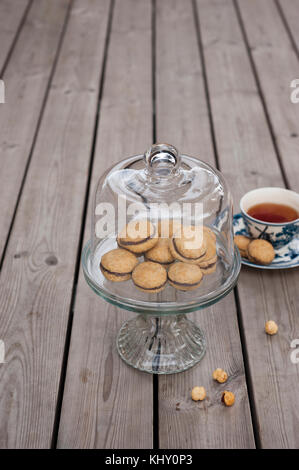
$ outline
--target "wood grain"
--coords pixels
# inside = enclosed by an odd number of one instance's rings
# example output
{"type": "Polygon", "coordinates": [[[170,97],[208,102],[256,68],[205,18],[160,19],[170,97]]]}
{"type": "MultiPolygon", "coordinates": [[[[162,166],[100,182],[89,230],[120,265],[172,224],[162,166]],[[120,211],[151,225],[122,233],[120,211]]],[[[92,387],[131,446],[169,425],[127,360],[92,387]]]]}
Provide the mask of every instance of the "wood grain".
{"type": "MultiPolygon", "coordinates": [[[[277,272],[265,277],[262,282],[264,315],[263,321],[274,318],[280,326],[279,338],[272,342],[260,334],[256,337],[250,333],[248,341],[253,351],[259,350],[262,358],[269,368],[269,377],[265,378],[266,384],[259,378],[261,366],[256,364],[255,355],[251,355],[252,368],[257,376],[256,396],[259,406],[259,418],[263,425],[261,429],[263,447],[298,448],[299,418],[298,408],[299,397],[296,391],[298,381],[299,367],[290,361],[291,340],[298,338],[299,331],[298,308],[298,291],[299,273],[297,269],[293,271],[277,272]],[[265,412],[265,397],[268,390],[272,390],[270,398],[274,411],[270,414],[265,412]],[[274,428],[276,438],[272,439],[274,428]],[[268,348],[262,347],[268,344],[268,348]]],[[[239,3],[242,18],[247,17],[244,25],[262,91],[285,174],[291,189],[298,191],[299,168],[298,163],[299,106],[290,102],[290,83],[293,78],[299,77],[299,62],[278,10],[272,2],[258,3],[254,1],[250,5],[243,2],[239,3]],[[255,8],[254,17],[251,8],[255,8]]],[[[247,301],[252,311],[256,312],[255,297],[247,301]]],[[[245,330],[248,317],[244,315],[245,330]]],[[[287,2],[285,6],[287,11],[291,4],[287,2]]],[[[258,317],[255,322],[262,322],[258,317]]]]}
{"type": "MultiPolygon", "coordinates": [[[[207,72],[213,119],[221,170],[226,176],[233,192],[235,203],[235,210],[238,211],[238,201],[245,192],[258,186],[283,186],[284,184],[271,136],[238,21],[232,2],[198,0],[199,14],[207,72]]],[[[253,404],[256,414],[256,429],[259,445],[266,448],[298,447],[298,394],[294,393],[298,379],[298,367],[289,362],[290,340],[298,336],[299,329],[296,296],[296,272],[272,272],[258,271],[243,267],[238,284],[241,312],[241,322],[245,338],[253,397],[253,404]],[[281,327],[278,335],[270,338],[264,334],[265,320],[274,319],[281,327]]],[[[246,16],[243,22],[259,21],[256,12],[254,18],[246,16]]],[[[260,2],[264,5],[271,2],[260,2]]],[[[280,113],[278,107],[275,112],[280,113]]]]}
{"type": "Polygon", "coordinates": [[[278,9],[282,12],[282,16],[283,16],[291,33],[296,46],[297,54],[299,51],[299,26],[298,28],[299,22],[299,5],[298,0],[284,0],[282,1],[276,0],[276,4],[278,5],[278,9]]]}
{"type": "Polygon", "coordinates": [[[199,16],[212,112],[213,125],[216,131],[216,143],[220,161],[221,170],[228,182],[233,193],[236,212],[239,208],[238,203],[241,195],[246,191],[262,186],[278,186],[282,184],[282,179],[279,165],[274,154],[274,149],[263,109],[247,55],[245,46],[233,6],[231,1],[225,2],[218,0],[199,0],[197,3],[199,16]]]}
{"type": "Polygon", "coordinates": [[[207,162],[214,163],[214,157],[208,113],[203,82],[203,76],[201,67],[197,42],[192,4],[190,0],[183,2],[167,0],[157,0],[156,15],[156,66],[157,70],[156,77],[156,123],[158,140],[162,142],[170,142],[185,154],[195,155],[207,162]]]}
{"type": "MultiPolygon", "coordinates": [[[[12,448],[40,448],[49,447],[51,442],[71,298],[83,207],[97,106],[97,93],[103,55],[109,1],[75,0],[71,12],[67,29],[46,107],[12,233],[9,242],[0,279],[0,336],[6,344],[6,363],[0,366],[0,446],[12,448]]],[[[34,21],[31,31],[33,35],[36,29],[56,31],[57,15],[66,4],[61,2],[47,2],[47,10],[39,10],[44,2],[40,0],[35,7],[43,14],[47,11],[49,15],[34,21]],[[59,6],[54,16],[53,6],[59,6]]],[[[30,72],[41,74],[39,67],[30,72]]],[[[32,40],[28,36],[28,47],[32,40]]]]}
{"type": "MultiPolygon", "coordinates": [[[[239,6],[254,63],[257,71],[262,92],[264,96],[274,133],[276,142],[288,180],[289,186],[295,190],[299,191],[299,170],[298,159],[299,137],[299,106],[291,102],[290,96],[293,89],[289,87],[293,80],[299,77],[299,61],[274,2],[260,2],[256,0],[249,1],[239,0],[239,6]]],[[[299,5],[297,1],[297,10],[299,5]]]]}
{"type": "MultiPolygon", "coordinates": [[[[74,0],[69,19],[69,0],[0,0],[0,69],[5,63],[6,104],[0,106],[0,201],[0,257],[3,252],[20,191],[23,187],[4,259],[0,280],[0,339],[5,341],[6,362],[0,365],[0,448],[45,448],[51,445],[55,420],[59,423],[59,391],[69,321],[73,317],[73,324],[58,437],[58,448],[151,448],[153,443],[153,378],[123,364],[117,353],[114,340],[121,323],[131,315],[98,299],[79,274],[74,309],[70,313],[80,241],[80,234],[96,122],[97,130],[84,241],[89,239],[92,197],[98,178],[107,167],[129,155],[143,152],[152,143],[153,117],[155,111],[157,140],[173,143],[181,150],[215,165],[215,157],[232,190],[237,213],[239,198],[248,190],[262,186],[288,186],[298,191],[299,106],[290,102],[290,81],[299,77],[299,17],[298,0],[115,0],[111,33],[106,45],[112,0],[74,0]],[[152,100],[152,5],[156,5],[156,97],[154,110],[152,100]],[[105,66],[103,93],[98,101],[100,78],[105,66]],[[199,37],[195,28],[194,3],[198,9],[199,37]],[[214,148],[211,133],[210,117],[215,137],[214,148]],[[204,86],[205,76],[207,80],[208,103],[204,86]],[[199,47],[203,52],[204,64],[200,61],[199,47]]],[[[206,356],[198,366],[181,374],[159,378],[159,438],[161,448],[250,448],[255,446],[248,400],[234,295],[230,295],[207,310],[190,315],[204,330],[208,344],[206,356]],[[236,404],[231,410],[220,405],[221,391],[227,387],[236,393],[236,404]],[[189,394],[194,385],[204,385],[208,395],[203,403],[193,403],[189,394]],[[229,374],[229,382],[220,386],[212,380],[211,374],[215,367],[223,367],[229,374]]],[[[246,353],[246,366],[257,445],[266,448],[299,448],[299,366],[291,363],[291,341],[299,337],[298,270],[263,272],[243,267],[237,289],[240,302],[238,316],[246,353]],[[271,318],[279,324],[279,333],[271,338],[264,333],[264,323],[271,318]]]]}
{"type": "Polygon", "coordinates": [[[27,0],[16,0],[13,2],[10,0],[2,0],[0,3],[0,45],[1,43],[0,52],[0,70],[1,70],[7,58],[7,56],[12,46],[17,34],[19,26],[20,26],[24,15],[26,15],[27,9],[31,1],[27,0]]]}
{"type": "MultiPolygon", "coordinates": [[[[202,362],[190,370],[180,374],[159,377],[159,431],[161,448],[253,448],[254,442],[238,327],[234,297],[231,293],[227,298],[212,307],[196,313],[191,316],[205,332],[207,343],[207,352],[202,362]],[[236,403],[230,411],[221,404],[221,393],[226,389],[233,391],[236,396],[236,403]],[[204,386],[207,391],[207,399],[201,403],[194,403],[191,398],[191,390],[195,385],[204,386]],[[212,373],[218,367],[224,368],[230,376],[226,384],[221,385],[212,380],[212,373]]],[[[163,0],[157,2],[156,45],[157,67],[157,141],[165,140],[176,144],[183,153],[189,153],[198,157],[215,166],[215,160],[201,66],[192,3],[178,0],[163,0]]]]}
{"type": "MultiPolygon", "coordinates": [[[[125,364],[118,355],[116,348],[116,336],[122,322],[132,315],[106,303],[94,294],[86,284],[82,273],[80,273],[77,290],[70,350],[58,440],[58,448],[151,448],[153,439],[152,419],[153,411],[152,377],[135,370],[125,364]]],[[[128,156],[143,152],[152,144],[152,101],[151,78],[151,2],[147,0],[117,0],[115,4],[105,77],[92,179],[92,189],[94,190],[99,177],[107,167],[128,156]]],[[[86,220],[85,241],[90,237],[90,226],[91,210],[86,220]]],[[[93,193],[91,192],[89,206],[91,208],[93,193]]]]}
{"type": "Polygon", "coordinates": [[[2,203],[2,209],[0,213],[0,259],[6,241],[26,166],[33,142],[49,79],[54,62],[55,56],[63,26],[69,0],[55,0],[51,2],[44,0],[35,0],[31,7],[3,77],[5,84],[6,103],[0,107],[0,127],[1,131],[0,138],[1,161],[0,184],[0,199],[2,203]]]}

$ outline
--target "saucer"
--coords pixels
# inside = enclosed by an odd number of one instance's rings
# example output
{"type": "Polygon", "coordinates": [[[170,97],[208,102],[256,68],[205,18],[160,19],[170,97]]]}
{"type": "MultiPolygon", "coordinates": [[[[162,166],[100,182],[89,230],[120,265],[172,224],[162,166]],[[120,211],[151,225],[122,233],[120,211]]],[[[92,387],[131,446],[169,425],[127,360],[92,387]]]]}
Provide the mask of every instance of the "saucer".
{"type": "MultiPolygon", "coordinates": [[[[287,244],[280,248],[275,249],[275,257],[272,263],[268,265],[255,264],[247,259],[242,257],[242,264],[253,267],[263,269],[285,269],[297,267],[299,266],[299,235],[297,235],[287,244]]],[[[233,219],[234,235],[244,235],[250,238],[250,236],[244,222],[243,217],[241,213],[234,215],[233,219]]]]}

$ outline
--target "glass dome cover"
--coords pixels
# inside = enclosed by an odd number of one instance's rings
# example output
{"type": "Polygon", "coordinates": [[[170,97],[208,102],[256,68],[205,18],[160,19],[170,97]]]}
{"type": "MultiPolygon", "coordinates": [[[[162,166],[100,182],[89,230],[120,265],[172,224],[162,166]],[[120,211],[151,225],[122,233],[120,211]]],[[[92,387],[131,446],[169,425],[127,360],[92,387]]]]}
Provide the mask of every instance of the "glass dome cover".
{"type": "MultiPolygon", "coordinates": [[[[215,302],[228,293],[236,282],[240,267],[240,260],[238,252],[234,250],[232,220],[232,198],[228,187],[221,173],[197,158],[181,154],[170,144],[155,144],[143,155],[132,156],[121,161],[103,174],[97,185],[94,197],[92,216],[91,239],[85,247],[83,253],[83,266],[86,280],[95,292],[110,302],[129,310],[157,315],[185,313],[202,308],[215,302]],[[169,237],[172,233],[168,233],[169,219],[181,227],[191,226],[211,229],[216,239],[217,260],[214,272],[205,275],[198,288],[191,291],[178,290],[168,284],[163,291],[156,293],[139,291],[131,279],[121,282],[111,282],[104,277],[100,269],[101,258],[104,254],[117,247],[117,237],[128,223],[148,219],[155,228],[155,236],[169,237]],[[164,228],[163,233],[159,232],[161,221],[164,228]]],[[[141,256],[139,262],[144,260],[141,256]]]]}

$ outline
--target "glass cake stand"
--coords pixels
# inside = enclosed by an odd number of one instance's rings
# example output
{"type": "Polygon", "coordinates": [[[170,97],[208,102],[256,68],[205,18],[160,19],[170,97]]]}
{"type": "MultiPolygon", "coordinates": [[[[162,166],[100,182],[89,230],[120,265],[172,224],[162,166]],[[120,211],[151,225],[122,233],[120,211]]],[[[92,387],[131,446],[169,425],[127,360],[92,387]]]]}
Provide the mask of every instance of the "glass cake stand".
{"type": "MultiPolygon", "coordinates": [[[[206,340],[203,332],[196,324],[187,318],[187,313],[203,309],[219,301],[231,291],[237,281],[241,265],[239,251],[235,249],[232,263],[226,265],[224,258],[219,257],[216,272],[205,276],[201,284],[196,290],[187,292],[177,290],[168,285],[162,292],[155,294],[150,294],[139,291],[135,288],[131,280],[118,283],[113,283],[106,280],[99,269],[99,265],[102,254],[116,247],[116,241],[109,238],[98,246],[96,252],[92,254],[91,240],[85,245],[82,255],[82,262],[84,274],[87,282],[94,292],[107,301],[121,308],[138,313],[136,317],[125,322],[122,326],[117,337],[117,349],[122,359],[131,366],[141,371],[156,374],[168,374],[181,372],[190,368],[202,359],[206,350],[206,340]]],[[[220,233],[216,233],[218,250],[221,254],[223,240],[220,233]]]]}

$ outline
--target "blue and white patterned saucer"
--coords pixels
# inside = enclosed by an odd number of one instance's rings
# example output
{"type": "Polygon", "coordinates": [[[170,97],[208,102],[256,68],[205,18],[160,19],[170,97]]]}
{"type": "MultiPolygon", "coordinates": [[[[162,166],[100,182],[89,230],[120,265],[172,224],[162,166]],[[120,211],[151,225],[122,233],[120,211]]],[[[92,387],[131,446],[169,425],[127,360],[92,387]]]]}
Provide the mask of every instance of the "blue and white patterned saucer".
{"type": "MultiPolygon", "coordinates": [[[[262,265],[251,262],[248,259],[242,258],[242,264],[253,267],[263,269],[285,269],[297,267],[299,266],[299,235],[296,235],[289,243],[284,246],[280,248],[275,249],[275,258],[270,265],[262,265]]],[[[241,213],[234,215],[233,220],[234,235],[242,235],[249,236],[247,229],[244,222],[243,217],[241,213]]]]}

